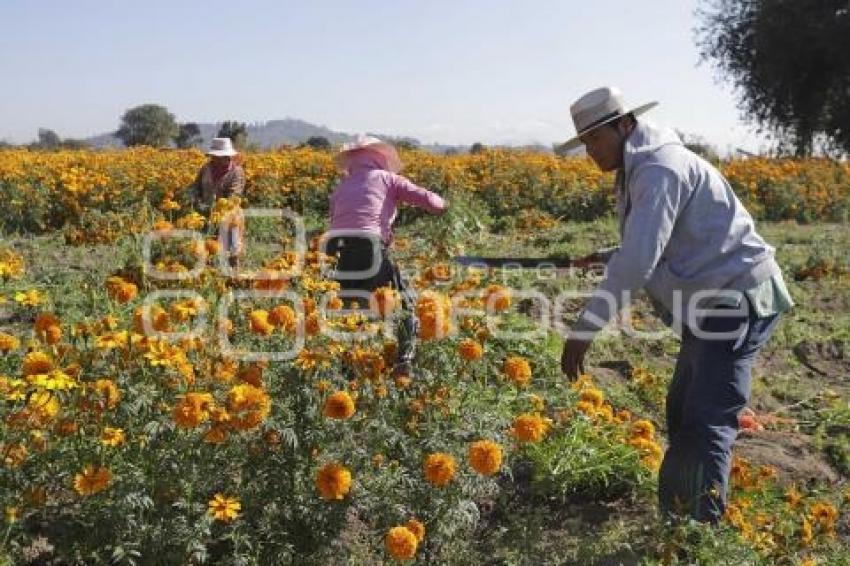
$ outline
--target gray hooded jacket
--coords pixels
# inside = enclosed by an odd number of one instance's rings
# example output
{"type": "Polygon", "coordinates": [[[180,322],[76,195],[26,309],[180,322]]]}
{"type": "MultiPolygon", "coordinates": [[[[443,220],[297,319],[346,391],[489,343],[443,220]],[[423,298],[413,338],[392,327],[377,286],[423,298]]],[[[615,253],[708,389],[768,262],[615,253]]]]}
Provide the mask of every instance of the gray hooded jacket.
{"type": "MultiPolygon", "coordinates": [[[[605,277],[572,330],[592,335],[606,325],[625,305],[633,294],[642,289],[647,291],[657,306],[662,306],[668,323],[679,321],[688,324],[696,314],[694,299],[713,294],[718,290],[746,292],[781,274],[774,257],[774,251],[755,230],[754,222],[725,179],[715,167],[685,147],[675,132],[639,121],[624,145],[624,169],[618,175],[617,207],[620,224],[621,246],[608,261],[605,277]]],[[[699,302],[700,308],[712,303],[699,302]]]]}

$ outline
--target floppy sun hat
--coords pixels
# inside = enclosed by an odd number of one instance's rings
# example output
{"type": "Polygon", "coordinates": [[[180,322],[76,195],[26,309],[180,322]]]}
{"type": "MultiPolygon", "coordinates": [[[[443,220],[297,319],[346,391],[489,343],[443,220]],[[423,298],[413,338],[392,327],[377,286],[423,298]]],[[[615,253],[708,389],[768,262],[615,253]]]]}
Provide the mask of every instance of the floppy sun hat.
{"type": "Polygon", "coordinates": [[[580,137],[597,128],[628,114],[636,116],[642,114],[658,105],[657,100],[631,109],[625,104],[621,91],[615,87],[602,87],[589,92],[584,95],[571,105],[570,112],[577,133],[574,137],[563,143],[560,148],[565,151],[576,149],[582,145],[580,137]]]}
{"type": "Polygon", "coordinates": [[[371,152],[377,154],[383,161],[386,169],[395,173],[399,172],[402,168],[402,163],[395,148],[390,144],[385,142],[374,136],[362,135],[358,135],[355,141],[343,144],[336,158],[337,163],[341,168],[346,169],[348,161],[351,157],[360,152],[371,152]]]}
{"type": "Polygon", "coordinates": [[[212,138],[210,148],[206,153],[207,155],[212,156],[222,157],[235,156],[238,152],[234,149],[231,138],[212,138]]]}

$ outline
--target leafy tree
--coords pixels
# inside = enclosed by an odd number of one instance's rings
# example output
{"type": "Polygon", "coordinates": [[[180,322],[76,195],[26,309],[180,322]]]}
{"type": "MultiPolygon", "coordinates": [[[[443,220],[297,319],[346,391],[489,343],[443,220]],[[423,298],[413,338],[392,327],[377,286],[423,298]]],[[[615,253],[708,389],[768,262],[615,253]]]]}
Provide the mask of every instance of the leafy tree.
{"type": "Polygon", "coordinates": [[[473,154],[477,154],[481,153],[486,150],[486,146],[480,142],[477,142],[473,143],[470,149],[470,153],[473,154]]]}
{"type": "Polygon", "coordinates": [[[247,124],[236,121],[224,121],[221,125],[217,134],[217,137],[229,137],[236,148],[243,149],[247,142],[247,124]]]}
{"type": "Polygon", "coordinates": [[[201,136],[200,127],[195,123],[190,122],[179,124],[178,131],[174,138],[175,145],[179,148],[189,148],[197,146],[203,141],[201,136]]]}
{"type": "Polygon", "coordinates": [[[38,138],[37,147],[44,149],[57,149],[61,144],[61,140],[57,133],[51,129],[43,128],[38,128],[38,138]]]}
{"type": "Polygon", "coordinates": [[[165,107],[154,104],[146,104],[127,110],[121,118],[121,125],[115,134],[127,146],[145,145],[160,147],[168,145],[177,133],[178,127],[174,116],[165,107]]]}
{"type": "Polygon", "coordinates": [[[319,150],[326,151],[331,149],[332,145],[326,137],[322,136],[310,136],[303,145],[319,150]]]}
{"type": "Polygon", "coordinates": [[[850,3],[846,0],[703,0],[704,5],[698,12],[701,24],[697,31],[697,39],[703,59],[712,61],[722,77],[733,83],[739,96],[739,107],[746,117],[775,135],[782,149],[793,149],[797,155],[808,155],[814,150],[850,152],[850,21],[850,3]]]}

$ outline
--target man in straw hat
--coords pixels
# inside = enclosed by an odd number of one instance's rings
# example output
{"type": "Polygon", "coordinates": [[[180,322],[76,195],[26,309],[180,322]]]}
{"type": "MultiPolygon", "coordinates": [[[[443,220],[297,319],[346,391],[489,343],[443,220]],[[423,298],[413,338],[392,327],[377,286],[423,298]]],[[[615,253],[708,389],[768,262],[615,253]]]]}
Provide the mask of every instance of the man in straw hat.
{"type": "MultiPolygon", "coordinates": [[[[245,173],[237,161],[238,152],[234,149],[231,138],[220,137],[212,139],[210,147],[206,154],[210,157],[209,161],[202,166],[189,192],[190,199],[194,207],[208,214],[217,199],[243,195],[245,183],[245,173]]],[[[241,232],[237,222],[226,227],[225,233],[224,250],[228,255],[228,260],[231,267],[237,268],[242,250],[241,232]]]]}
{"type": "Polygon", "coordinates": [[[617,88],[604,87],[585,94],[569,108],[578,134],[561,147],[571,149],[584,145],[589,155],[602,171],[616,171],[617,208],[621,247],[599,258],[607,263],[606,274],[569,333],[562,354],[562,369],[571,380],[584,370],[584,356],[594,337],[629,301],[630,295],[644,288],[664,319],[681,335],[681,345],[666,403],[669,446],[659,471],[659,502],[663,515],[688,515],[701,521],[717,522],[725,510],[732,447],[737,435],[738,415],[749,399],[752,360],[776,327],[780,314],[793,306],[772,249],[756,231],[752,219],[717,168],[686,148],[673,131],[655,127],[636,118],[658,104],[654,102],[636,107],[627,106],[617,88]]]}

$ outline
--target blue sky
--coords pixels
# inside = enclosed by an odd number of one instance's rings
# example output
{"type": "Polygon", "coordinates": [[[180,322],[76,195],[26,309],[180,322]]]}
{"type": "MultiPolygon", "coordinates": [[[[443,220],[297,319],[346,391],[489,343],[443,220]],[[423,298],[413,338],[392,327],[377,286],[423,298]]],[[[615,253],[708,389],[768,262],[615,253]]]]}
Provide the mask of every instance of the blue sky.
{"type": "Polygon", "coordinates": [[[166,106],[182,121],[262,121],[290,116],[349,132],[372,131],[414,136],[426,142],[461,143],[518,143],[563,141],[573,132],[567,109],[573,100],[587,90],[607,83],[619,86],[632,103],[661,100],[653,120],[703,136],[723,149],[729,145],[757,149],[762,139],[741,121],[730,86],[717,83],[710,65],[700,64],[693,38],[697,0],[653,0],[537,1],[487,0],[227,1],[0,0],[0,139],[18,142],[34,140],[38,126],[54,128],[62,137],[81,137],[116,129],[122,112],[133,105],[155,101],[166,106]]]}

